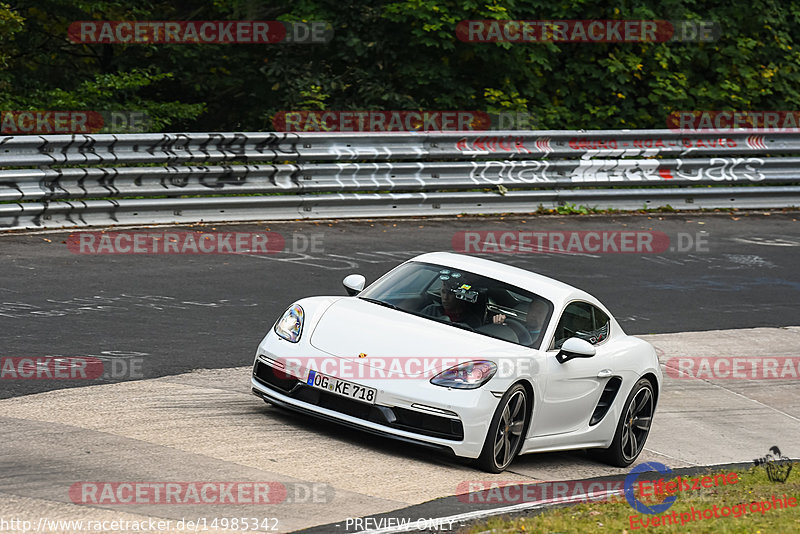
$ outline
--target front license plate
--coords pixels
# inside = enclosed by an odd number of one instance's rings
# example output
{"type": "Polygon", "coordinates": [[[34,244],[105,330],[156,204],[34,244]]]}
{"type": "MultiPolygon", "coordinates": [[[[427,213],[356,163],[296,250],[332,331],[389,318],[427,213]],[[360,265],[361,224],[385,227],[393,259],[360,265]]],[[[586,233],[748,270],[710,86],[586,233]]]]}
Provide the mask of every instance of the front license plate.
{"type": "Polygon", "coordinates": [[[377,389],[360,385],[330,376],[322,374],[314,370],[310,370],[306,381],[307,385],[370,404],[375,404],[377,389]]]}

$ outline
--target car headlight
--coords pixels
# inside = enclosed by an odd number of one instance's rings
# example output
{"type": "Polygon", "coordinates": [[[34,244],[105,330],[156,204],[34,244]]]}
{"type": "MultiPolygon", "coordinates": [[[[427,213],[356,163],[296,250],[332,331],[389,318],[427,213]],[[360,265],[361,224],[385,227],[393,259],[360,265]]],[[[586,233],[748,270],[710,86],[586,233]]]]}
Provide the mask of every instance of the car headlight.
{"type": "Polygon", "coordinates": [[[497,370],[496,364],[490,361],[470,361],[462,363],[443,371],[431,379],[430,382],[435,385],[460,389],[477,389],[493,377],[497,370]]]}
{"type": "Polygon", "coordinates": [[[298,342],[302,332],[304,313],[303,308],[299,305],[295,304],[287,310],[279,320],[275,323],[274,330],[277,335],[286,340],[294,343],[298,342]]]}

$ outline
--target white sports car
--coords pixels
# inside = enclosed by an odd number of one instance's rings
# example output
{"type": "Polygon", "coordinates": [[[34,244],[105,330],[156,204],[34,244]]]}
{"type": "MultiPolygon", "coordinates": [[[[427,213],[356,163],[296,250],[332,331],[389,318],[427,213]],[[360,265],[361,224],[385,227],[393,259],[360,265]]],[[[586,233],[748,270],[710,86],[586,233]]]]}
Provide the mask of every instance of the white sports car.
{"type": "Polygon", "coordinates": [[[344,424],[355,428],[446,451],[475,460],[480,468],[497,473],[506,469],[518,454],[588,448],[600,459],[621,468],[632,463],[642,451],[650,429],[663,378],[654,349],[648,342],[626,335],[607,309],[590,294],[547,277],[484,259],[442,252],[419,255],[395,268],[365,289],[365,277],[355,274],[343,279],[349,296],[324,296],[305,298],[291,305],[258,345],[251,378],[252,392],[269,403],[344,424]]]}

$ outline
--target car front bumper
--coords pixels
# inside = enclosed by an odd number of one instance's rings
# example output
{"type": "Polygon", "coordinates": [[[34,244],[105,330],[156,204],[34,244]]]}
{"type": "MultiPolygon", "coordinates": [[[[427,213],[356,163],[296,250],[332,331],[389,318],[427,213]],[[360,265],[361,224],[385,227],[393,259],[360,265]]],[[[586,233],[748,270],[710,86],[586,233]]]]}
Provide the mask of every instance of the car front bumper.
{"type": "Polygon", "coordinates": [[[272,334],[266,336],[259,346],[252,370],[251,383],[253,393],[271,403],[373,433],[453,453],[459,457],[476,458],[480,455],[491,419],[499,401],[498,394],[492,392],[492,381],[480,388],[469,390],[450,389],[433,385],[425,378],[353,378],[330,373],[334,377],[377,389],[375,404],[363,402],[318,388],[307,385],[303,379],[283,373],[275,365],[275,361],[291,359],[300,349],[306,358],[317,360],[336,358],[308,344],[291,344],[272,334]]]}

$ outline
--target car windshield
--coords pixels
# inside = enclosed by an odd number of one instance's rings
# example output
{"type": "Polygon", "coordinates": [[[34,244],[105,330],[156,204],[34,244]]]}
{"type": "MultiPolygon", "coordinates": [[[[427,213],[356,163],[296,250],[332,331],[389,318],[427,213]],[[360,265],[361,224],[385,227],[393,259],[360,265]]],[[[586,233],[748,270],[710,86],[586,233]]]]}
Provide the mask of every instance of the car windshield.
{"type": "Polygon", "coordinates": [[[402,265],[359,294],[359,298],[381,305],[491,337],[538,349],[553,312],[553,304],[543,297],[509,284],[470,272],[440,265],[420,262],[410,262],[402,265]]]}

